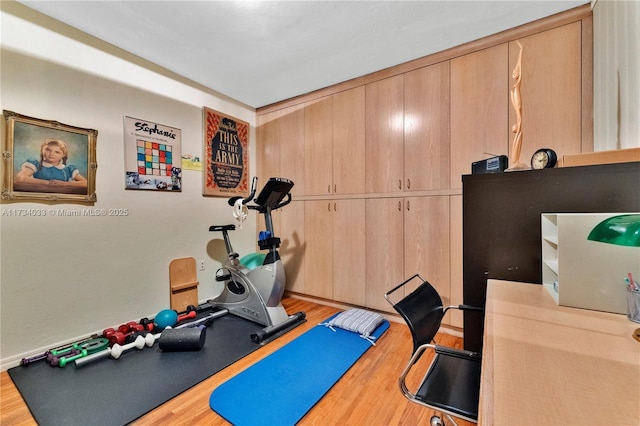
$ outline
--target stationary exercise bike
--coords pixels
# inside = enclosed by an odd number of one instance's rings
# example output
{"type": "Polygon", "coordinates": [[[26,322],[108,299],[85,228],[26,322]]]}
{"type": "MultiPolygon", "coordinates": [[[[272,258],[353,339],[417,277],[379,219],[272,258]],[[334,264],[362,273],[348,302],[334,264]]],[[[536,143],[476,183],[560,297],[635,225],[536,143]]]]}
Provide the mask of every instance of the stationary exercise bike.
{"type": "Polygon", "coordinates": [[[290,191],[294,184],[290,179],[271,177],[255,199],[257,177],[253,177],[250,193],[247,198],[235,197],[229,199],[229,204],[237,209],[245,208],[255,210],[264,215],[266,230],[261,232],[258,244],[261,250],[268,250],[261,265],[251,269],[239,261],[239,255],[233,250],[228,232],[236,229],[235,224],[210,226],[209,231],[222,233],[228,258],[217,272],[215,278],[217,282],[224,282],[224,288],[219,296],[208,302],[235,315],[266,326],[265,333],[271,333],[295,326],[304,320],[305,314],[300,312],[289,317],[281,303],[286,283],[284,267],[278,251],[280,240],[274,233],[271,212],[285,206],[291,202],[290,191]]]}

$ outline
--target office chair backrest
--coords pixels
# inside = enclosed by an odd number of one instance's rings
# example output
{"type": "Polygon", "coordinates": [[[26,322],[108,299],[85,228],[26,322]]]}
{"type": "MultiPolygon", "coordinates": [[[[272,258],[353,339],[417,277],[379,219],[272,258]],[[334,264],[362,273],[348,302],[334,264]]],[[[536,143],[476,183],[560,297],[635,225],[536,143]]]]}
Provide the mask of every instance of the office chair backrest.
{"type": "Polygon", "coordinates": [[[444,310],[441,298],[437,292],[429,283],[425,281],[416,289],[394,305],[395,309],[405,320],[412,334],[414,347],[413,352],[421,345],[432,342],[434,337],[439,329],[444,314],[444,310]]]}

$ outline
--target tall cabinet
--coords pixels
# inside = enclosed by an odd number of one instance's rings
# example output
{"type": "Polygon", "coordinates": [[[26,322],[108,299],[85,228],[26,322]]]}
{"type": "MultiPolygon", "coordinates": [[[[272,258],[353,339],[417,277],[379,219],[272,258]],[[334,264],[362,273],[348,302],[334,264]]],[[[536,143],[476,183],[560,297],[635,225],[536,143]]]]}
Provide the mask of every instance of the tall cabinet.
{"type": "MultiPolygon", "coordinates": [[[[417,272],[437,288],[446,304],[463,304],[463,201],[462,176],[470,172],[472,162],[496,155],[511,155],[512,128],[515,118],[509,94],[514,82],[511,74],[522,49],[523,144],[520,161],[525,162],[538,147],[553,148],[560,156],[593,150],[590,115],[591,83],[591,12],[588,5],[536,22],[273,105],[258,109],[257,150],[258,175],[265,178],[276,174],[295,180],[293,195],[298,207],[277,217],[288,238],[295,238],[288,246],[300,250],[285,261],[290,292],[392,313],[383,295],[389,289],[417,272]]],[[[455,327],[467,326],[461,314],[451,315],[444,322],[455,327]]]]}

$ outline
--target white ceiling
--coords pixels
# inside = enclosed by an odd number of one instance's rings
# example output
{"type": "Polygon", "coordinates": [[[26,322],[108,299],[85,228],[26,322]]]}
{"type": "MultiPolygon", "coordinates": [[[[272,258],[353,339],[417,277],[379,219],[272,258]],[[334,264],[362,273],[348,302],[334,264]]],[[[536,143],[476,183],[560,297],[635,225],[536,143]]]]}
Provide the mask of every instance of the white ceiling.
{"type": "Polygon", "coordinates": [[[590,0],[448,1],[217,1],[44,1],[19,0],[25,5],[249,106],[257,108],[402,63],[584,4],[590,0]]]}

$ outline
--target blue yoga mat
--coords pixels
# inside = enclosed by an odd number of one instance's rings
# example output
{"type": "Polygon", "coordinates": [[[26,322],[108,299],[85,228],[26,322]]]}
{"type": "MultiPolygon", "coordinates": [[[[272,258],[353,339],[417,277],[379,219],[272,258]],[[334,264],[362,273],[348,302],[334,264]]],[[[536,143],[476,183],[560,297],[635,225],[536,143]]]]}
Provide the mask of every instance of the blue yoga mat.
{"type": "MultiPolygon", "coordinates": [[[[210,396],[210,408],[235,426],[280,425],[293,425],[301,419],[349,369],[373,345],[356,333],[337,328],[333,330],[322,325],[317,325],[296,339],[216,388],[210,396]]],[[[386,320],[372,334],[377,340],[390,326],[386,320]]]]}

